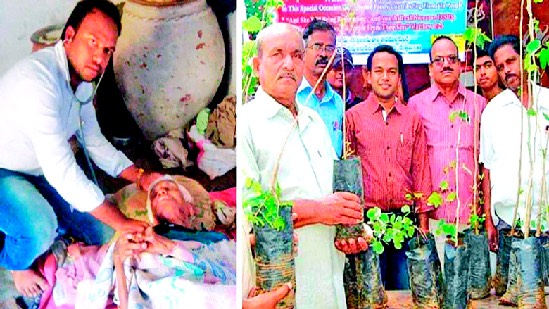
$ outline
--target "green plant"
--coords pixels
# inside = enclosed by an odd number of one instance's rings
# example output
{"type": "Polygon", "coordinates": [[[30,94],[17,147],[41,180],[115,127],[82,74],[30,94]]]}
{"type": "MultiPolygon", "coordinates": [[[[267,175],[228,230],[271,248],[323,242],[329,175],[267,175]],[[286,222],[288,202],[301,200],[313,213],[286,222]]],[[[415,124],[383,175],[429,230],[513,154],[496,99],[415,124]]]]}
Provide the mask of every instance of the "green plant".
{"type": "Polygon", "coordinates": [[[402,216],[393,214],[382,213],[380,208],[377,207],[371,208],[367,211],[368,224],[372,227],[373,233],[373,237],[371,241],[371,246],[376,254],[382,254],[384,251],[384,243],[388,244],[392,243],[396,249],[401,249],[404,241],[414,235],[416,228],[412,220],[408,216],[410,213],[410,206],[406,205],[401,208],[402,216]]]}
{"type": "Polygon", "coordinates": [[[250,178],[246,178],[245,187],[247,190],[247,197],[243,202],[243,206],[247,221],[254,225],[262,227],[267,225],[276,230],[280,231],[285,228],[285,221],[280,215],[280,207],[293,207],[291,202],[280,202],[281,191],[280,187],[277,183],[275,191],[267,191],[263,189],[260,183],[250,178]]]}

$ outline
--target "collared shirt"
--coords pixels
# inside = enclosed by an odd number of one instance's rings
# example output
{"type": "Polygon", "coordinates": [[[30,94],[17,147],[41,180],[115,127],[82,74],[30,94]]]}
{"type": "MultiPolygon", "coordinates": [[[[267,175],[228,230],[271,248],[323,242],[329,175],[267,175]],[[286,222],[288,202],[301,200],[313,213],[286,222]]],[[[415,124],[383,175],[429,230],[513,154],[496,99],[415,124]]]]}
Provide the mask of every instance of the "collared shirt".
{"type": "Polygon", "coordinates": [[[519,186],[519,164],[521,157],[521,140],[522,142],[522,163],[520,171],[520,188],[523,192],[519,196],[519,204],[518,215],[524,223],[525,215],[525,208],[530,178],[530,158],[533,162],[532,189],[531,196],[533,201],[532,220],[536,219],[541,192],[542,177],[545,173],[545,185],[549,186],[549,159],[543,159],[542,154],[547,147],[549,122],[546,117],[549,113],[549,104],[547,100],[549,96],[549,88],[533,85],[533,91],[534,105],[532,109],[537,111],[536,116],[528,116],[526,109],[516,95],[510,90],[505,90],[492,99],[482,115],[482,120],[480,144],[480,155],[479,159],[490,172],[491,186],[491,208],[493,216],[494,224],[498,224],[498,217],[508,224],[512,224],[519,186]],[[544,171],[543,167],[544,161],[546,166],[544,171]]]}
{"type": "Polygon", "coordinates": [[[298,104],[302,104],[311,108],[316,111],[324,122],[328,131],[334,149],[338,158],[340,158],[342,154],[342,145],[343,141],[342,124],[344,109],[344,104],[340,95],[336,92],[333,89],[327,81],[324,81],[325,89],[324,97],[320,100],[314,93],[310,93],[314,90],[312,87],[304,77],[303,80],[298,90],[296,100],[298,104]]]}
{"type": "MultiPolygon", "coordinates": [[[[260,182],[264,189],[270,188],[276,162],[281,154],[277,180],[281,188],[281,200],[288,201],[299,199],[317,199],[332,193],[333,162],[335,157],[326,129],[318,114],[306,106],[298,105],[297,126],[292,129],[295,119],[289,110],[277,102],[260,88],[252,101],[241,106],[238,112],[239,148],[241,179],[251,178],[260,182]]],[[[313,224],[296,229],[298,240],[298,254],[295,259],[296,277],[296,308],[317,308],[324,309],[346,308],[343,280],[344,255],[334,247],[335,227],[321,224],[313,224]]]]}
{"type": "Polygon", "coordinates": [[[349,88],[345,89],[347,90],[346,98],[345,109],[348,110],[354,106],[364,101],[362,98],[355,96],[349,88]]]}
{"type": "Polygon", "coordinates": [[[444,219],[448,222],[455,222],[458,203],[458,198],[460,202],[459,218],[461,223],[468,222],[473,202],[474,171],[478,161],[475,157],[474,145],[479,143],[479,128],[475,134],[475,119],[480,120],[480,116],[486,105],[486,101],[483,97],[468,90],[459,83],[457,95],[451,103],[442,94],[437,85],[433,84],[430,88],[410,98],[408,105],[418,111],[422,118],[426,132],[433,191],[440,191],[440,186],[443,181],[448,181],[448,189],[443,192],[442,196],[445,202],[433,212],[433,219],[444,219]],[[446,199],[451,192],[457,193],[457,198],[451,202],[446,199]],[[458,172],[459,186],[457,189],[455,175],[456,167],[458,172]],[[461,111],[466,113],[463,118],[456,114],[461,111]],[[456,146],[458,150],[456,157],[456,146]]]}
{"type": "Polygon", "coordinates": [[[100,189],[88,179],[76,162],[68,141],[70,137],[82,128],[85,144],[94,162],[102,169],[112,176],[116,176],[132,164],[122,152],[116,150],[101,133],[95,114],[93,103],[81,104],[76,100],[87,101],[93,92],[91,83],[82,82],[74,93],[70,87],[68,63],[62,42],[58,42],[54,47],[46,48],[32,54],[18,63],[0,79],[0,144],[0,168],[32,175],[44,175],[47,180],[69,204],[81,211],[91,211],[103,202],[104,196],[100,189]]]}
{"type": "Polygon", "coordinates": [[[432,210],[432,207],[427,206],[424,202],[431,192],[431,182],[425,132],[421,118],[418,113],[398,101],[384,119],[383,113],[384,109],[379,103],[375,95],[371,93],[365,101],[357,105],[346,112],[347,139],[354,154],[359,156],[361,161],[364,190],[364,201],[367,208],[376,206],[385,211],[399,210],[402,206],[412,204],[404,197],[408,193],[423,193],[423,198],[416,202],[416,212],[424,212],[432,210]]]}

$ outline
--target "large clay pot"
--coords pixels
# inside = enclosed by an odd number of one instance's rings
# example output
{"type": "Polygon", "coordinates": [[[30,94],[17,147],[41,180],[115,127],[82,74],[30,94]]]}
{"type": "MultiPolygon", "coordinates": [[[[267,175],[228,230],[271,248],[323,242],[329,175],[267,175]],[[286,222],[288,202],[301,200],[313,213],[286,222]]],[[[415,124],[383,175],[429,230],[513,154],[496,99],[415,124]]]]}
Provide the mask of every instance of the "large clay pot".
{"type": "Polygon", "coordinates": [[[58,24],[54,25],[50,25],[46,27],[40,29],[36,31],[32,34],[30,39],[32,43],[32,52],[37,51],[45,47],[53,46],[60,39],[64,24],[58,24]]]}
{"type": "Polygon", "coordinates": [[[174,129],[180,128],[197,115],[199,111],[209,104],[219,86],[224,71],[225,57],[223,37],[215,16],[204,0],[195,0],[180,2],[174,2],[170,5],[143,4],[136,0],[126,3],[123,9],[122,22],[122,32],[118,42],[114,59],[114,67],[116,78],[128,109],[140,127],[147,139],[152,140],[174,129]]]}

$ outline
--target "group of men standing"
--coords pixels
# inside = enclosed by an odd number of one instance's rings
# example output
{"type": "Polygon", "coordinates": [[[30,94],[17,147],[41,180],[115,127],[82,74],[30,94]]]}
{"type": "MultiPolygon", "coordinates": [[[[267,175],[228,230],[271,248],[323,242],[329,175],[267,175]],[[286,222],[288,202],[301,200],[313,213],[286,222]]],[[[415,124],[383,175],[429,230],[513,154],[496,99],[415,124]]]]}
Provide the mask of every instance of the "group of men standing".
{"type": "MultiPolygon", "coordinates": [[[[362,239],[351,240],[345,244],[335,243],[335,224],[353,224],[363,219],[363,209],[378,207],[384,212],[398,214],[402,206],[411,202],[405,196],[414,195],[413,207],[419,228],[425,232],[434,229],[437,220],[460,224],[460,230],[468,224],[472,207],[477,206],[485,215],[491,251],[497,250],[497,231],[512,224],[512,211],[516,203],[520,149],[527,154],[527,147],[521,147],[521,110],[524,115],[533,106],[528,99],[528,91],[534,91],[534,103],[543,110],[545,104],[536,100],[548,89],[534,85],[529,90],[522,70],[518,39],[513,36],[503,36],[495,39],[486,53],[478,53],[475,62],[476,75],[482,96],[466,89],[460,82],[460,64],[457,45],[450,37],[440,36],[433,41],[430,52],[429,74],[432,80],[431,87],[403,102],[400,88],[404,67],[402,57],[392,46],[380,45],[368,56],[366,78],[372,90],[366,99],[345,111],[345,103],[326,80],[325,72],[332,57],[339,58],[338,65],[346,66],[345,58],[336,53],[336,32],[328,22],[314,19],[303,32],[289,24],[273,24],[258,35],[258,56],[254,60],[254,70],[260,78],[260,86],[254,100],[243,105],[239,112],[239,136],[243,158],[240,162],[244,177],[254,178],[267,188],[276,167],[283,200],[294,201],[294,211],[297,215],[296,232],[299,240],[296,267],[297,286],[296,299],[298,308],[346,308],[342,276],[345,253],[353,253],[365,249],[362,239]],[[333,160],[341,157],[344,152],[358,156],[361,160],[364,190],[364,203],[360,205],[358,196],[348,193],[332,193],[333,160]],[[433,191],[439,191],[444,202],[436,208],[426,200],[433,191]],[[473,187],[482,181],[485,203],[482,211],[473,187]]],[[[398,250],[387,246],[380,259],[383,281],[387,289],[406,289],[410,286],[405,261],[406,246],[398,250]]],[[[445,238],[440,237],[436,239],[440,256],[445,238]]],[[[536,121],[549,122],[539,112],[536,121]]],[[[541,184],[536,182],[533,189],[539,191],[541,184]]],[[[526,185],[527,175],[522,178],[522,185],[526,185]]],[[[524,215],[523,203],[518,213],[524,215]]],[[[536,148],[545,145],[539,141],[536,148]]]]}

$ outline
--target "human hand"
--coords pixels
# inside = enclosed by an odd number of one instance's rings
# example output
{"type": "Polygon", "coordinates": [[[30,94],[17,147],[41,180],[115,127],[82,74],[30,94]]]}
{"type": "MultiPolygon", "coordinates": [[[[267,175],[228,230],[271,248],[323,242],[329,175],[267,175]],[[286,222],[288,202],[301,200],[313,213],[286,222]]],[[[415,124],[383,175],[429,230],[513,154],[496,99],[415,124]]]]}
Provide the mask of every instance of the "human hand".
{"type": "Polygon", "coordinates": [[[148,247],[144,240],[143,234],[131,232],[124,232],[117,240],[115,244],[113,255],[114,255],[115,264],[120,264],[124,262],[128,257],[138,258],[139,254],[144,251],[148,247]]]}
{"type": "Polygon", "coordinates": [[[365,237],[358,237],[357,239],[351,238],[346,240],[344,239],[339,240],[335,240],[334,244],[336,248],[346,254],[356,254],[360,252],[368,249],[368,243],[372,237],[373,233],[371,229],[367,224],[363,223],[365,237]]]}
{"type": "Polygon", "coordinates": [[[128,218],[124,218],[121,222],[117,223],[114,228],[117,231],[124,233],[144,234],[146,229],[151,226],[146,222],[132,219],[128,218]]]}
{"type": "Polygon", "coordinates": [[[277,303],[289,294],[292,289],[292,283],[287,283],[271,291],[257,295],[258,296],[253,296],[253,289],[248,299],[242,301],[242,309],[272,309],[276,308],[277,303]]]}
{"type": "Polygon", "coordinates": [[[151,184],[159,178],[163,176],[162,174],[155,172],[150,172],[144,171],[138,179],[137,183],[138,189],[142,190],[146,192],[148,191],[151,184]]]}
{"type": "Polygon", "coordinates": [[[361,223],[363,222],[363,207],[360,203],[360,198],[355,194],[347,192],[336,192],[325,197],[320,200],[319,201],[321,209],[317,211],[323,217],[321,220],[324,224],[331,225],[339,224],[350,225],[361,223]]]}
{"type": "Polygon", "coordinates": [[[486,226],[488,241],[490,251],[495,252],[499,251],[498,250],[498,236],[499,238],[498,232],[493,223],[490,222],[486,222],[486,226]]]}
{"type": "Polygon", "coordinates": [[[167,254],[171,253],[174,248],[175,248],[176,244],[175,242],[165,237],[159,235],[154,232],[153,227],[146,228],[144,240],[146,243],[146,251],[150,253],[157,254],[167,254]]]}

